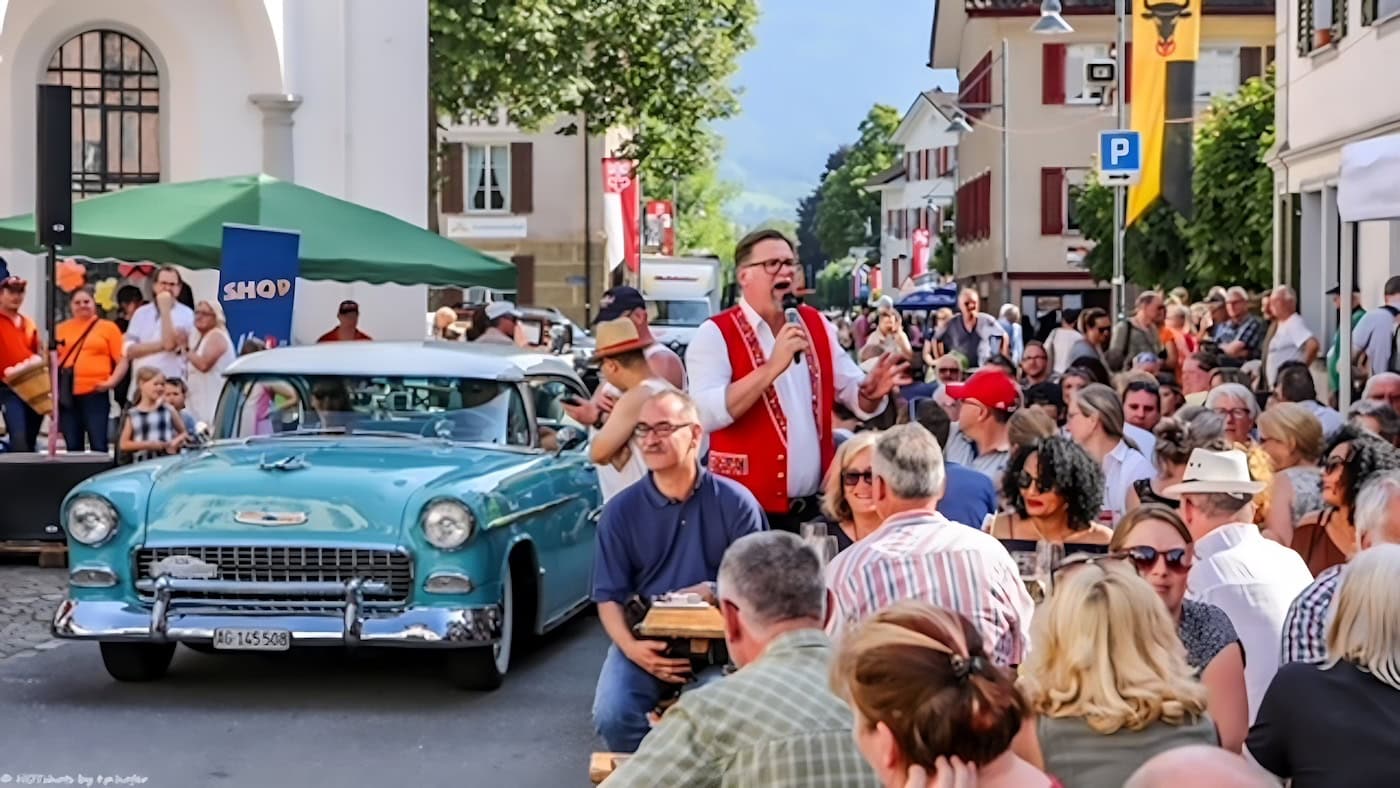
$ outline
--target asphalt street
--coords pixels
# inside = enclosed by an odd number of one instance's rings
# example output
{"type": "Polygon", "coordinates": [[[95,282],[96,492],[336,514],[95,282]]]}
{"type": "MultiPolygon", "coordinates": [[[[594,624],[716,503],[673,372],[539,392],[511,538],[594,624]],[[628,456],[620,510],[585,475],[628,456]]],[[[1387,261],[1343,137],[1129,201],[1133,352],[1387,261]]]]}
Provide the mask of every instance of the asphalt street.
{"type": "Polygon", "coordinates": [[[205,655],[181,647],[167,679],[149,684],[119,684],[106,676],[95,644],[67,641],[0,655],[0,785],[141,785],[151,788],[184,788],[194,786],[587,786],[588,753],[602,747],[592,732],[589,711],[596,677],[607,643],[595,616],[586,613],[517,658],[504,687],[494,693],[465,693],[447,686],[432,655],[423,652],[318,650],[278,655],[205,655]]]}

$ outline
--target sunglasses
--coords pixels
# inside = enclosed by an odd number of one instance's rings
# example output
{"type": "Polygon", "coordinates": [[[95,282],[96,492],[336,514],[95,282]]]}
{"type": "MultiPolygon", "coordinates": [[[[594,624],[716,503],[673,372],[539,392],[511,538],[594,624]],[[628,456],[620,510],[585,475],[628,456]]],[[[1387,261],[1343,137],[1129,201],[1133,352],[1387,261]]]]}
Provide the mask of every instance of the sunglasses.
{"type": "Polygon", "coordinates": [[[1333,455],[1326,458],[1323,464],[1323,470],[1328,473],[1336,471],[1345,467],[1350,460],[1350,456],[1341,456],[1333,455]]]}
{"type": "Polygon", "coordinates": [[[1033,478],[1028,472],[1022,471],[1017,475],[1016,480],[1018,489],[1025,490],[1030,489],[1033,483],[1041,492],[1048,492],[1054,490],[1054,484],[1053,480],[1042,477],[1038,479],[1033,478]]]}
{"type": "Polygon", "coordinates": [[[1136,381],[1128,384],[1125,390],[1127,392],[1148,392],[1155,395],[1160,395],[1161,390],[1158,384],[1142,381],[1136,381]]]}
{"type": "Polygon", "coordinates": [[[1192,564],[1187,548],[1178,548],[1162,551],[1146,546],[1127,547],[1120,555],[1133,563],[1139,573],[1144,573],[1153,569],[1160,557],[1164,560],[1169,571],[1180,573],[1188,570],[1192,564]]]}
{"type": "Polygon", "coordinates": [[[360,310],[356,309],[341,309],[338,314],[342,315],[353,314],[358,314],[360,310]]]}
{"type": "Polygon", "coordinates": [[[868,469],[864,471],[843,471],[842,476],[843,484],[848,487],[854,487],[863,481],[868,485],[873,485],[873,471],[868,469]]]}

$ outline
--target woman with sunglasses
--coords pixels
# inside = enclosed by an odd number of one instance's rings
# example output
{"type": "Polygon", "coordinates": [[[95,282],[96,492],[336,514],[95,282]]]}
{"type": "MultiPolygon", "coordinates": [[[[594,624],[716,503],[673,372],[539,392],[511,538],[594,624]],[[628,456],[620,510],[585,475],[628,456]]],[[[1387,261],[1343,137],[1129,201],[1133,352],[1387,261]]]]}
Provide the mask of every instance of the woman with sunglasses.
{"type": "Polygon", "coordinates": [[[1305,515],[1292,535],[1291,546],[1304,559],[1314,576],[1326,569],[1346,562],[1356,550],[1357,540],[1353,519],[1353,507],[1365,482],[1378,472],[1400,468],[1400,451],[1374,435],[1348,424],[1331,439],[1324,453],[1321,490],[1322,510],[1305,515]]]}
{"type": "Polygon", "coordinates": [[[1177,633],[1186,650],[1187,663],[1196,672],[1206,689],[1208,709],[1218,728],[1222,747],[1238,753],[1248,730],[1248,705],[1245,686],[1243,651],[1233,625],[1222,609],[1210,604],[1186,599],[1187,576],[1194,558],[1193,538],[1176,510],[1159,505],[1149,504],[1130,511],[1120,522],[1110,544],[1110,555],[1128,560],[1159,596],[1177,627],[1177,633]]]}
{"type": "Polygon", "coordinates": [[[1270,504],[1265,526],[1268,533],[1281,544],[1291,544],[1295,527],[1309,513],[1321,508],[1321,470],[1317,461],[1323,449],[1324,435],[1320,420],[1301,405],[1289,401],[1273,405],[1261,414],[1258,421],[1261,448],[1270,458],[1274,475],[1268,492],[1270,504]]]}
{"type": "Polygon", "coordinates": [[[841,548],[866,537],[880,526],[882,519],[874,508],[872,465],[872,449],[879,436],[879,432],[860,432],[845,441],[838,447],[825,479],[823,489],[822,508],[825,515],[839,526],[841,531],[847,538],[841,548]]]}
{"type": "Polygon", "coordinates": [[[1055,592],[1034,614],[1030,655],[1021,667],[1019,685],[1032,711],[1013,744],[1015,754],[1074,788],[1121,788],[1135,770],[1154,755],[1184,745],[1218,745],[1218,736],[1207,710],[1207,692],[1194,677],[1172,622],[1150,586],[1123,562],[1100,559],[1057,574],[1055,592]]]}
{"type": "Polygon", "coordinates": [[[1103,496],[1103,477],[1099,467],[1084,450],[1068,439],[1053,435],[1016,449],[1002,481],[1002,495],[1010,510],[998,516],[992,521],[989,531],[994,537],[1003,540],[1099,545],[1108,545],[1114,531],[1095,521],[1101,511],[1103,496]]]}

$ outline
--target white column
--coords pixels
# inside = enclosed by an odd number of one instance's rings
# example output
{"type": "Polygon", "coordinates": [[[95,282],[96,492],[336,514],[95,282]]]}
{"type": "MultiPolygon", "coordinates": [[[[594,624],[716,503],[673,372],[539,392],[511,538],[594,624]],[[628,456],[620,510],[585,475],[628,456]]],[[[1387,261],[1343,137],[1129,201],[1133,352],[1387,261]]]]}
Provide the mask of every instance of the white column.
{"type": "Polygon", "coordinates": [[[293,114],[302,103],[301,96],[289,94],[254,94],[248,98],[262,113],[262,172],[287,181],[295,181],[295,156],[293,126],[293,114]]]}

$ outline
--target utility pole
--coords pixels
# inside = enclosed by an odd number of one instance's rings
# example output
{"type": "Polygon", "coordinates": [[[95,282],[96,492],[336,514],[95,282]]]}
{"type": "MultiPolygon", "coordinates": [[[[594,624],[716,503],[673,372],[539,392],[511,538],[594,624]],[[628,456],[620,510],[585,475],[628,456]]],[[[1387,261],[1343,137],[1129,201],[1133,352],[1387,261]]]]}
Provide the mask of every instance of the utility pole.
{"type": "MultiPolygon", "coordinates": [[[[1112,293],[1116,322],[1124,319],[1126,310],[1126,287],[1124,269],[1124,242],[1126,219],[1126,184],[1114,185],[1114,229],[1112,293]]],[[[1115,0],[1116,28],[1115,58],[1116,64],[1115,73],[1116,87],[1114,93],[1114,104],[1117,129],[1126,128],[1125,115],[1125,51],[1126,25],[1127,21],[1126,0],[1115,0]]]]}

